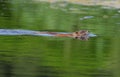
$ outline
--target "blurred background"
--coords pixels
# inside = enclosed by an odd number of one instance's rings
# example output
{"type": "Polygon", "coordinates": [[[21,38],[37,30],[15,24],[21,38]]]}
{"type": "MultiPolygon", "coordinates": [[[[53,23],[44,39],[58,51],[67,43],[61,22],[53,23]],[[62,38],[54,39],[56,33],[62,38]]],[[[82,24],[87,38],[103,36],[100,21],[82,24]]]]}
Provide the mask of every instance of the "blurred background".
{"type": "Polygon", "coordinates": [[[68,38],[49,37],[27,36],[0,36],[0,77],[120,77],[120,69],[119,65],[120,59],[119,60],[120,42],[120,0],[0,0],[0,29],[16,29],[35,30],[40,31],[71,32],[84,29],[84,30],[88,30],[93,33],[97,35],[97,37],[91,38],[87,41],[82,41],[74,39],[68,38]]]}

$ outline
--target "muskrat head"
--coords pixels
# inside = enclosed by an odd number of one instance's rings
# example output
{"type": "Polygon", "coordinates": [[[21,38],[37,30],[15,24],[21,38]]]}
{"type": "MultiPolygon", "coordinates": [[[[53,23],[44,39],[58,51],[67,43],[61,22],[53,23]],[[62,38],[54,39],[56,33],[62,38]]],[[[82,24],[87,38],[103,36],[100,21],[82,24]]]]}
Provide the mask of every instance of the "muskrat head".
{"type": "Polygon", "coordinates": [[[88,30],[81,30],[73,33],[73,38],[83,40],[88,40],[89,36],[87,35],[89,34],[88,30]]]}

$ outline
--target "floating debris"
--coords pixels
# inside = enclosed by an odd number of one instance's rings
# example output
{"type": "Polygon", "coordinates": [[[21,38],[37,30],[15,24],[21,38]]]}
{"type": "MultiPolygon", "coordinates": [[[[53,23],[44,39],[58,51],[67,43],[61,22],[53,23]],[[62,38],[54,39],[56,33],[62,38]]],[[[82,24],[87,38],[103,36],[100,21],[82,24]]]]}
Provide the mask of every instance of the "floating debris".
{"type": "Polygon", "coordinates": [[[82,18],[80,18],[80,20],[89,19],[93,18],[95,16],[86,16],[82,18]]]}

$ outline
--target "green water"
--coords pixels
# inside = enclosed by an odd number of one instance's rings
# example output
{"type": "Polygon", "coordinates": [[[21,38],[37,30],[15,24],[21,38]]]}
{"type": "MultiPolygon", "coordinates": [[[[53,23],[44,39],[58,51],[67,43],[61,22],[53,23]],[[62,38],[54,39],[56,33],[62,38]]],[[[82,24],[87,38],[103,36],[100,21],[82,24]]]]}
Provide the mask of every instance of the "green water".
{"type": "Polygon", "coordinates": [[[52,31],[59,31],[70,32],[82,29],[88,30],[93,33],[97,35],[98,36],[94,38],[90,38],[88,41],[84,41],[68,38],[49,37],[31,36],[0,36],[0,77],[120,77],[119,57],[120,45],[120,10],[118,9],[111,8],[107,9],[106,8],[102,8],[102,6],[85,6],[74,4],[67,3],[64,7],[58,3],[53,4],[42,2],[35,2],[35,3],[30,0],[29,2],[26,0],[6,0],[2,1],[2,0],[0,2],[0,15],[0,28],[3,29],[19,29],[36,30],[45,31],[43,30],[52,31]],[[85,16],[89,16],[86,19],[85,16]]]}

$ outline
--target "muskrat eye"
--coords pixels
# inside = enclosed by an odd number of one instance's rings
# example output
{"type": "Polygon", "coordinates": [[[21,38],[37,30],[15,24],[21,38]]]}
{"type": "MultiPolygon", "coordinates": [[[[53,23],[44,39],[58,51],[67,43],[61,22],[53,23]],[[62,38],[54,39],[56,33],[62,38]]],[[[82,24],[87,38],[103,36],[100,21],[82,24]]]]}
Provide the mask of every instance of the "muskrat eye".
{"type": "Polygon", "coordinates": [[[77,34],[78,34],[78,32],[74,32],[77,34]]]}

